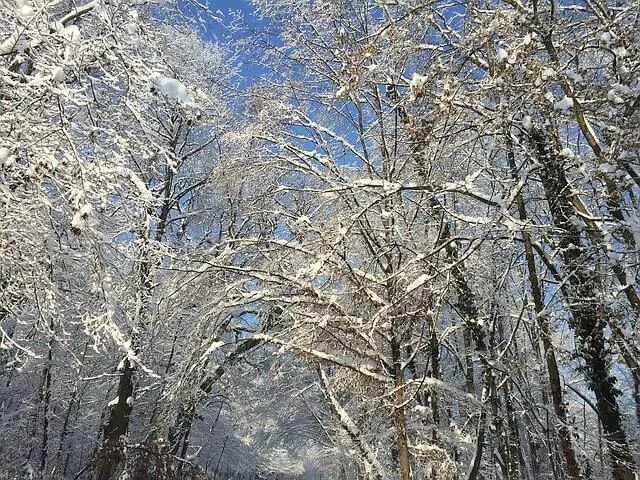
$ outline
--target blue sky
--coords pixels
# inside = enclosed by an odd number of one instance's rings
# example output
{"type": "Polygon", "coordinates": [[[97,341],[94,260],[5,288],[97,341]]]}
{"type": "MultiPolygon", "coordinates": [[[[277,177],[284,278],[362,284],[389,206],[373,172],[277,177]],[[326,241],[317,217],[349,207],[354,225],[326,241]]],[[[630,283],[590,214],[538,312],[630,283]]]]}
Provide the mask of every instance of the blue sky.
{"type": "MultiPolygon", "coordinates": [[[[256,19],[252,14],[254,10],[249,0],[180,0],[181,10],[194,20],[194,26],[206,40],[213,42],[234,43],[234,39],[241,39],[248,31],[237,30],[232,32],[226,27],[240,16],[243,20],[244,25],[250,30],[261,30],[268,26],[269,22],[263,19],[256,19]],[[206,11],[196,6],[199,4],[207,6],[206,11]]],[[[240,87],[246,87],[259,77],[265,73],[265,69],[253,55],[251,50],[247,51],[242,47],[235,52],[240,54],[235,65],[239,68],[240,78],[240,87]]]]}
{"type": "Polygon", "coordinates": [[[186,14],[196,20],[198,28],[205,38],[215,41],[220,37],[225,37],[227,33],[222,26],[229,23],[235,14],[240,13],[244,18],[247,23],[252,24],[252,14],[253,9],[249,0],[193,0],[197,4],[206,5],[208,12],[205,12],[200,8],[195,5],[189,0],[180,0],[180,9],[186,14]]]}

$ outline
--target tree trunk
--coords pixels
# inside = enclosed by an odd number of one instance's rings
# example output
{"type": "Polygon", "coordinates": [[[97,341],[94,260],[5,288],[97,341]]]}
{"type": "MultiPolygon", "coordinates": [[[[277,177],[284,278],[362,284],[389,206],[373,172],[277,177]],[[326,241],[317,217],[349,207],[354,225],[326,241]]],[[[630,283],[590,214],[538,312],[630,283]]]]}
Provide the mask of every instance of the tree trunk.
{"type": "Polygon", "coordinates": [[[615,379],[611,374],[603,330],[607,324],[607,313],[598,300],[597,281],[596,273],[591,271],[588,266],[590,261],[585,248],[581,246],[580,231],[572,220],[576,215],[571,198],[572,194],[560,157],[553,152],[544,132],[534,128],[531,135],[537,157],[542,166],[541,178],[550,210],[553,224],[561,233],[559,241],[559,252],[566,270],[566,282],[562,288],[572,316],[571,324],[576,336],[576,353],[585,361],[584,373],[595,396],[598,413],[603,427],[608,445],[615,480],[633,480],[633,461],[622,425],[622,420],[616,396],[615,379]]]}
{"type": "MultiPolygon", "coordinates": [[[[522,234],[529,283],[533,300],[537,323],[540,331],[554,412],[559,422],[557,436],[565,463],[569,479],[576,480],[581,478],[580,469],[572,442],[571,435],[567,425],[567,411],[563,396],[558,365],[551,339],[551,334],[547,318],[544,314],[544,304],[542,292],[538,279],[531,238],[528,231],[523,229],[522,234]]],[[[509,167],[515,180],[517,170],[512,145],[509,137],[507,134],[509,167]]],[[[520,192],[516,199],[520,220],[527,221],[527,216],[524,201],[520,192]]]]}
{"type": "MultiPolygon", "coordinates": [[[[43,373],[43,384],[42,388],[43,406],[43,429],[41,450],[39,470],[40,477],[44,477],[46,474],[46,469],[48,457],[49,429],[49,412],[51,396],[51,374],[53,351],[53,345],[54,337],[52,336],[49,341],[48,346],[48,352],[47,363],[43,373]]],[[[53,330],[53,321],[50,326],[53,330]]]]}
{"type": "Polygon", "coordinates": [[[117,403],[111,406],[108,421],[103,429],[104,435],[102,448],[99,454],[98,480],[110,480],[114,475],[122,457],[120,442],[120,437],[126,435],[128,431],[129,420],[132,407],[132,400],[134,388],[133,381],[134,370],[133,366],[127,357],[123,362],[122,372],[119,378],[117,403]]]}
{"type": "MultiPolygon", "coordinates": [[[[404,404],[404,380],[400,344],[400,340],[396,334],[392,340],[391,348],[394,372],[395,401],[394,410],[394,422],[397,440],[399,471],[401,480],[412,480],[413,476],[411,466],[406,424],[404,404]]],[[[396,327],[394,324],[394,332],[396,327]]]]}

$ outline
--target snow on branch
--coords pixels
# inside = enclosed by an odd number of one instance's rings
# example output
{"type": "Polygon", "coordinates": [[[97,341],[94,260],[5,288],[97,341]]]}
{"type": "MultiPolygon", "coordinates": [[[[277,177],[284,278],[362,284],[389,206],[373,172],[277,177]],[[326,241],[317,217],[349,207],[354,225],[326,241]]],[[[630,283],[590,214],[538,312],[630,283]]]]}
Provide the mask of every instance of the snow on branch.
{"type": "Polygon", "coordinates": [[[348,413],[342,406],[331,390],[328,379],[321,367],[317,369],[323,393],[329,402],[331,409],[338,418],[342,426],[346,431],[354,444],[358,447],[364,458],[365,470],[369,478],[373,480],[379,480],[382,478],[379,472],[383,471],[371,447],[364,442],[361,436],[359,429],[348,413]]]}
{"type": "Polygon", "coordinates": [[[321,360],[327,361],[332,363],[355,371],[367,377],[383,383],[387,383],[391,381],[389,377],[376,372],[375,367],[371,362],[366,362],[336,353],[330,353],[296,344],[291,342],[287,342],[271,335],[265,334],[255,334],[252,338],[270,343],[281,347],[286,350],[296,351],[304,353],[321,360]]]}

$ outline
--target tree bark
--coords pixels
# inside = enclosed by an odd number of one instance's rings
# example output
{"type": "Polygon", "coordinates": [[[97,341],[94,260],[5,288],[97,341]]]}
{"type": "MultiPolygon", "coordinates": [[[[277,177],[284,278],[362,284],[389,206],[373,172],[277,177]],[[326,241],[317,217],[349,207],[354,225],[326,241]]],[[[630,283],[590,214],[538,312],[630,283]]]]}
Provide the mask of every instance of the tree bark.
{"type": "Polygon", "coordinates": [[[120,437],[126,435],[128,431],[129,420],[132,409],[132,402],[128,399],[132,398],[134,389],[133,380],[134,370],[133,366],[127,357],[123,362],[122,372],[119,378],[117,403],[111,407],[107,424],[103,427],[103,445],[100,454],[98,470],[97,476],[98,480],[110,480],[113,476],[122,458],[122,454],[120,450],[120,437]]]}
{"type": "MultiPolygon", "coordinates": [[[[537,323],[540,331],[554,412],[559,422],[557,436],[565,463],[568,476],[570,480],[577,480],[581,478],[580,469],[572,442],[571,435],[567,425],[567,409],[563,397],[560,375],[554,348],[551,339],[551,334],[547,317],[544,313],[544,304],[542,290],[539,283],[536,265],[533,251],[531,238],[529,232],[523,229],[522,234],[529,283],[533,300],[537,323]]],[[[518,176],[512,145],[509,137],[507,134],[508,150],[507,155],[510,170],[514,179],[518,176]]],[[[524,222],[527,220],[527,214],[522,193],[517,193],[516,202],[520,220],[524,222]]]]}
{"type": "Polygon", "coordinates": [[[539,163],[542,165],[541,178],[554,226],[559,230],[559,253],[565,267],[566,282],[563,289],[572,317],[571,325],[575,333],[577,352],[584,362],[584,373],[595,395],[597,408],[607,442],[615,480],[632,480],[634,464],[622,425],[622,419],[617,400],[617,391],[615,387],[615,377],[611,374],[608,357],[608,351],[605,345],[604,329],[607,324],[607,313],[598,300],[597,283],[597,275],[588,268],[589,260],[586,249],[581,244],[580,230],[572,220],[576,214],[571,197],[573,195],[565,174],[564,166],[559,156],[555,154],[547,139],[547,133],[535,128],[530,133],[539,163]]]}
{"type": "MultiPolygon", "coordinates": [[[[394,373],[395,401],[394,410],[393,414],[398,452],[399,470],[401,480],[412,480],[413,476],[411,466],[406,423],[404,403],[404,378],[402,366],[402,361],[400,345],[400,340],[397,335],[394,335],[391,345],[392,357],[394,373]]],[[[394,326],[394,331],[396,331],[397,326],[394,326]]]]}

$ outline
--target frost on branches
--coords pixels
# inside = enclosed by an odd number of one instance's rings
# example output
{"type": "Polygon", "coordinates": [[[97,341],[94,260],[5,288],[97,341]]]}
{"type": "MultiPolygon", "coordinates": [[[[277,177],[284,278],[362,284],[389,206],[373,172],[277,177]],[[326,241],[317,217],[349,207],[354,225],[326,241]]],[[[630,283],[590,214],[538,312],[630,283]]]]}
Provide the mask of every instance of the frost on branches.
{"type": "Polygon", "coordinates": [[[515,2],[476,3],[358,0],[351,1],[253,0],[227,12],[214,3],[5,0],[0,6],[0,477],[46,479],[203,478],[358,479],[633,479],[640,463],[640,369],[637,196],[640,192],[640,43],[638,2],[515,2]]]}

